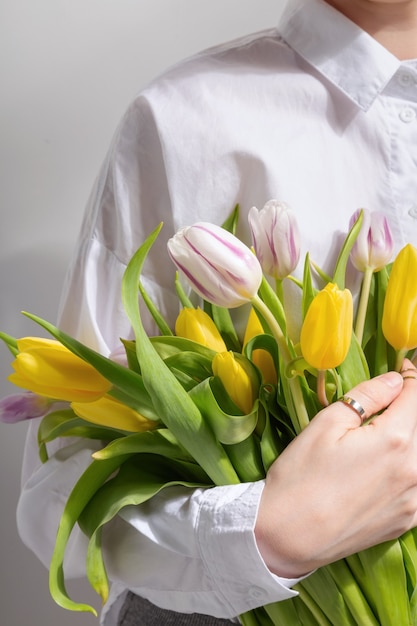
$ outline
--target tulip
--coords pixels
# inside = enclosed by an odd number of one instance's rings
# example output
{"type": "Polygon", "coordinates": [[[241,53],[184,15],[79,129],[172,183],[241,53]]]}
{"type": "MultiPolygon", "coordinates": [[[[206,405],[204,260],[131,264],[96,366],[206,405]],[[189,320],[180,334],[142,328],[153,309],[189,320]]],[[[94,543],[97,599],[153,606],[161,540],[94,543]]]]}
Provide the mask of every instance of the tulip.
{"type": "Polygon", "coordinates": [[[258,260],[248,247],[242,243],[239,239],[221,227],[205,222],[199,222],[177,232],[168,242],[168,251],[175,265],[187,278],[195,292],[204,299],[216,305],[231,308],[237,307],[249,301],[256,296],[262,280],[262,270],[258,260]]]}
{"type": "Polygon", "coordinates": [[[43,416],[50,411],[54,403],[47,399],[31,392],[23,392],[23,393],[6,396],[0,400],[0,422],[7,423],[15,423],[26,420],[43,416]]]}
{"type": "MultiPolygon", "coordinates": [[[[272,356],[267,350],[261,349],[255,349],[252,353],[251,360],[258,368],[261,371],[264,382],[274,384],[277,382],[277,375],[276,370],[272,356]]],[[[243,346],[244,346],[254,337],[264,333],[263,327],[255,310],[252,308],[250,312],[244,336],[243,346]]]]}
{"type": "Polygon", "coordinates": [[[297,266],[300,254],[300,236],[294,213],[286,203],[275,200],[269,200],[260,212],[255,206],[250,209],[248,216],[254,246],[257,257],[265,274],[281,280],[289,275],[297,266]]]}
{"type": "MultiPolygon", "coordinates": [[[[391,259],[394,245],[393,238],[388,221],[384,214],[379,211],[370,212],[366,209],[362,209],[363,215],[363,220],[360,232],[351,251],[351,259],[353,264],[359,271],[364,272],[369,268],[374,272],[378,271],[384,267],[391,259]]],[[[355,223],[359,215],[359,210],[352,215],[350,222],[350,228],[355,223]]]]}
{"type": "Polygon", "coordinates": [[[382,331],[387,341],[397,351],[403,353],[417,346],[417,249],[408,243],[399,253],[393,264],[387,287],[382,318],[382,331]]]}
{"type": "Polygon", "coordinates": [[[252,382],[246,370],[236,359],[231,351],[216,353],[212,365],[214,375],[219,377],[229,396],[236,406],[240,408],[243,413],[247,414],[252,410],[254,401],[254,392],[252,382]]]}
{"type": "Polygon", "coordinates": [[[89,364],[75,355],[59,342],[51,339],[33,338],[28,337],[17,340],[17,345],[19,352],[12,365],[15,372],[9,376],[9,380],[16,385],[24,388],[37,394],[58,400],[86,402],[94,401],[105,394],[110,389],[111,384],[89,364]]]}
{"type": "Polygon", "coordinates": [[[350,345],[352,333],[353,311],[352,295],[348,289],[340,290],[336,284],[328,283],[326,287],[315,296],[308,309],[302,326],[300,339],[301,349],[304,359],[313,367],[319,370],[333,369],[342,363],[347,355],[350,345]]]}
{"type": "Polygon", "coordinates": [[[115,399],[110,396],[106,395],[93,402],[72,402],[71,407],[78,416],[85,420],[101,426],[131,432],[142,432],[158,428],[160,424],[156,421],[147,419],[138,412],[115,399]]]}
{"type": "Polygon", "coordinates": [[[390,261],[393,250],[393,237],[387,220],[382,212],[376,211],[371,213],[365,209],[361,209],[353,214],[350,220],[350,228],[357,220],[361,212],[362,214],[362,224],[358,235],[350,253],[350,257],[353,264],[358,270],[364,274],[361,289],[356,320],[355,331],[358,340],[361,344],[363,338],[366,316],[373,273],[379,271],[390,261]]]}
{"type": "Polygon", "coordinates": [[[227,350],[226,346],[213,320],[206,312],[199,308],[194,308],[184,307],[181,311],[177,318],[175,325],[175,332],[177,336],[189,339],[209,348],[216,352],[223,352],[227,350]]]}

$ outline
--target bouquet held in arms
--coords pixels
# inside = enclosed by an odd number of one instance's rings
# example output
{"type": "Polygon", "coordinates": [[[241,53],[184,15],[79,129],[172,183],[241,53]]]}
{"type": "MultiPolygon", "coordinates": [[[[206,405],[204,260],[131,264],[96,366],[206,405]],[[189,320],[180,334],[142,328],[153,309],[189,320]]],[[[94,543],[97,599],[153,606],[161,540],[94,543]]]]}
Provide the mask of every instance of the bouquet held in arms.
{"type": "MultiPolygon", "coordinates": [[[[160,234],[161,226],[149,235],[127,266],[122,285],[123,303],[136,339],[122,342],[123,359],[98,354],[43,319],[26,314],[50,333],[53,339],[27,338],[17,339],[1,334],[15,358],[10,380],[26,392],[1,400],[0,409],[3,421],[14,422],[28,417],[43,416],[38,430],[39,452],[43,463],[48,461],[48,442],[58,437],[83,437],[97,440],[102,445],[68,497],[59,527],[50,568],[50,591],[56,603],[70,610],[95,612],[91,606],[73,601],[66,592],[63,567],[66,546],[76,523],[89,538],[86,572],[91,584],[105,603],[109,587],[101,547],[102,528],[125,506],[142,504],[169,485],[200,486],[224,485],[263,479],[272,463],[323,407],[341,400],[360,410],[345,393],[360,382],[390,370],[399,370],[405,356],[410,357],[417,344],[417,250],[407,244],[391,264],[393,245],[388,223],[378,212],[360,211],[354,215],[331,277],[327,275],[306,256],[301,280],[292,276],[299,260],[299,236],[293,213],[286,204],[271,199],[260,212],[252,207],[248,219],[253,238],[253,251],[235,236],[238,207],[221,227],[203,221],[185,228],[168,241],[169,254],[179,271],[175,286],[181,310],[172,330],[141,285],[140,276],[150,248],[160,234]],[[282,284],[290,279],[299,293],[301,328],[299,337],[290,337],[282,284]],[[138,300],[137,286],[161,333],[149,338],[143,327],[138,300]],[[363,276],[355,308],[351,292],[345,286],[348,259],[363,276]],[[244,340],[238,337],[230,310],[243,305],[249,310],[244,340]],[[179,277],[185,277],[200,300],[196,307],[179,277]]],[[[330,626],[370,626],[417,625],[417,534],[411,530],[397,540],[387,542],[321,568],[297,584],[298,597],[254,609],[240,616],[243,625],[330,626]]],[[[365,416],[362,428],[378,416],[365,416]]]]}

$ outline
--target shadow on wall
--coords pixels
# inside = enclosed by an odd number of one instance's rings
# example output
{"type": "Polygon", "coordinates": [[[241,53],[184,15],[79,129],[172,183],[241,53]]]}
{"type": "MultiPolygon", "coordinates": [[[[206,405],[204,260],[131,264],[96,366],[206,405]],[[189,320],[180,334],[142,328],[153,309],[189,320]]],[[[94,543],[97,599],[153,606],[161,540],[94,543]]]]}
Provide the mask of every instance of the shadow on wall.
{"type": "MultiPolygon", "coordinates": [[[[25,423],[13,426],[0,423],[0,503],[0,552],[2,556],[1,574],[1,623],[10,626],[21,626],[25,624],[51,626],[98,625],[98,620],[87,614],[74,614],[57,607],[49,596],[47,571],[21,542],[16,531],[15,513],[20,487],[20,472],[26,429],[25,423]]],[[[71,251],[67,245],[49,244],[42,248],[35,248],[0,258],[0,330],[16,337],[31,335],[45,336],[43,329],[20,314],[20,310],[26,310],[55,323],[60,294],[71,251]]],[[[16,387],[7,382],[12,357],[5,346],[0,345],[0,397],[16,392],[16,387]]],[[[74,581],[69,587],[73,598],[97,605],[97,599],[85,581],[74,581]]]]}

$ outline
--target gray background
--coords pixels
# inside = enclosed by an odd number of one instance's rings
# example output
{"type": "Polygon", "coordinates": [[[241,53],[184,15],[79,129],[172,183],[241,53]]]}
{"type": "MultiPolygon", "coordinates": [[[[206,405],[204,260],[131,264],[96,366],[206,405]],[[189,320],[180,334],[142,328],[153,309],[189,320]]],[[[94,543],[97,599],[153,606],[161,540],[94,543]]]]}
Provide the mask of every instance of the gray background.
{"type": "MultiPolygon", "coordinates": [[[[18,313],[26,309],[54,322],[63,277],[77,236],[86,200],[115,128],[127,105],[141,86],[168,66],[182,58],[211,45],[276,24],[285,0],[212,0],[208,2],[188,0],[1,0],[0,7],[0,216],[0,329],[15,336],[36,334],[39,330],[18,313]]],[[[55,606],[49,596],[46,571],[20,542],[15,527],[15,511],[19,488],[20,469],[26,425],[0,425],[0,622],[2,626],[59,626],[98,624],[98,620],[89,615],[69,613],[55,606]]],[[[14,392],[15,388],[5,380],[10,369],[9,352],[0,345],[0,397],[14,392]]],[[[84,581],[77,581],[69,587],[76,599],[97,603],[84,581]]]]}

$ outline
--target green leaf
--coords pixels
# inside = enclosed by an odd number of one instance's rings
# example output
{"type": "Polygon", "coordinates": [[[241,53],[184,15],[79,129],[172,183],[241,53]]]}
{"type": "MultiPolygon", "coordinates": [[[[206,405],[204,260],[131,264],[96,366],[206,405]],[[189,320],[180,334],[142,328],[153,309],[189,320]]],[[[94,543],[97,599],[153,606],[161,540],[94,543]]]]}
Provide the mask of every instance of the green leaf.
{"type": "MultiPolygon", "coordinates": [[[[259,291],[259,294],[261,298],[276,320],[283,334],[286,335],[286,315],[282,303],[264,276],[259,291]]],[[[266,330],[268,326],[260,313],[257,309],[257,313],[266,330]]]]}
{"type": "Polygon", "coordinates": [[[239,479],[222,446],[216,439],[213,432],[203,418],[197,407],[158,355],[143,327],[138,304],[137,291],[141,270],[149,250],[159,233],[161,225],[151,234],[132,258],[125,271],[122,287],[122,294],[124,306],[136,337],[136,348],[145,386],[162,421],[169,428],[180,443],[198,462],[216,484],[238,483],[239,479]]]}
{"type": "Polygon", "coordinates": [[[237,203],[228,218],[223,222],[222,227],[223,228],[229,232],[235,235],[238,223],[239,217],[240,207],[237,203]]]}
{"type": "Polygon", "coordinates": [[[194,306],[184,289],[179,277],[179,273],[177,270],[176,274],[175,283],[175,288],[177,296],[181,304],[184,308],[194,308],[194,306]]]}
{"type": "Polygon", "coordinates": [[[175,478],[176,474],[181,474],[183,467],[179,462],[170,461],[168,465],[160,458],[148,454],[144,460],[133,459],[121,466],[120,470],[116,476],[107,482],[97,491],[83,511],[79,521],[81,528],[90,538],[87,557],[87,576],[92,586],[102,598],[103,602],[107,601],[108,593],[108,581],[101,548],[101,538],[103,526],[114,518],[123,507],[134,505],[139,505],[150,499],[165,487],[173,485],[181,485],[189,487],[203,486],[197,482],[189,482],[180,478],[175,478]]]}
{"type": "Polygon", "coordinates": [[[154,348],[160,357],[164,360],[171,356],[181,354],[184,352],[195,353],[202,356],[206,360],[212,361],[216,353],[209,348],[189,339],[175,336],[170,336],[166,337],[162,336],[158,336],[154,337],[151,337],[150,340],[154,348]]]}
{"type": "Polygon", "coordinates": [[[139,290],[142,297],[153,319],[162,335],[168,335],[168,336],[173,334],[169,326],[147,293],[143,286],[141,282],[139,284],[139,290]]]}
{"type": "Polygon", "coordinates": [[[216,437],[221,443],[229,445],[239,443],[248,437],[254,431],[257,421],[258,400],[255,403],[253,409],[250,413],[244,415],[232,401],[226,391],[221,381],[218,377],[213,377],[204,381],[188,392],[193,401],[200,410],[205,419],[210,425],[214,432],[216,437]]]}
{"type": "Polygon", "coordinates": [[[9,349],[11,353],[15,358],[19,352],[17,345],[17,339],[5,333],[1,332],[0,333],[0,340],[2,340],[6,345],[9,349]]]}
{"type": "Polygon", "coordinates": [[[343,363],[337,367],[337,371],[340,377],[343,391],[346,392],[361,382],[370,378],[369,368],[363,351],[354,333],[353,333],[350,347],[347,355],[343,363]]]}
{"type": "Polygon", "coordinates": [[[97,615],[96,609],[86,604],[77,603],[70,599],[65,587],[63,564],[66,547],[75,524],[79,519],[84,508],[99,488],[128,457],[116,457],[102,461],[93,461],[79,479],[68,497],[60,522],[49,570],[49,585],[51,596],[58,605],[66,609],[76,611],[87,611],[97,615]]]}
{"type": "Polygon", "coordinates": [[[212,375],[212,360],[193,352],[182,352],[169,357],[164,361],[167,367],[176,375],[177,379],[181,381],[182,386],[187,390],[193,387],[212,375]]]}
{"type": "Polygon", "coordinates": [[[239,442],[229,446],[226,446],[226,450],[242,482],[253,482],[265,478],[265,474],[260,447],[259,437],[253,432],[250,436],[239,442]]]}
{"type": "Polygon", "coordinates": [[[317,606],[331,625],[344,626],[357,626],[357,622],[353,617],[345,601],[344,595],[339,589],[329,571],[328,567],[322,567],[307,578],[303,580],[293,588],[299,592],[302,598],[302,590],[306,591],[308,595],[314,603],[312,607],[317,606]]]}
{"type": "Polygon", "coordinates": [[[363,220],[363,211],[361,211],[356,221],[353,225],[344,242],[338,257],[333,278],[333,282],[337,284],[339,288],[343,290],[345,288],[346,270],[350,253],[360,231],[363,220]]]}
{"type": "Polygon", "coordinates": [[[92,439],[109,440],[122,436],[126,432],[95,425],[76,416],[72,409],[52,412],[46,415],[42,420],[39,426],[38,433],[38,441],[39,445],[49,442],[59,437],[80,437],[92,439]]]}
{"type": "Polygon", "coordinates": [[[366,549],[358,554],[363,567],[365,575],[369,580],[373,593],[372,600],[376,608],[376,614],[379,626],[391,626],[395,624],[412,624],[410,612],[410,607],[407,589],[407,582],[402,549],[399,541],[391,541],[366,549]],[[381,584],[381,581],[389,581],[389,584],[381,584]]]}
{"type": "Polygon", "coordinates": [[[227,308],[217,306],[209,303],[205,303],[204,310],[206,310],[213,320],[219,332],[225,343],[228,350],[239,352],[241,351],[241,344],[234,326],[230,312],[227,308]]]}
{"type": "Polygon", "coordinates": [[[304,319],[308,309],[318,290],[314,288],[312,280],[310,259],[309,254],[307,254],[305,260],[303,276],[302,303],[302,315],[304,319]]]}
{"type": "Polygon", "coordinates": [[[188,460],[192,458],[177,441],[168,429],[158,429],[158,430],[132,434],[115,440],[111,442],[105,447],[93,454],[95,459],[106,459],[118,456],[132,455],[145,452],[160,455],[169,458],[181,460],[188,460]]]}

